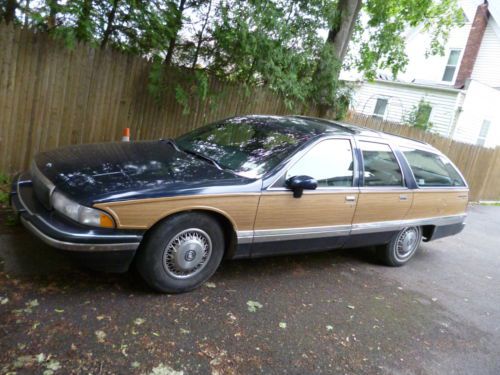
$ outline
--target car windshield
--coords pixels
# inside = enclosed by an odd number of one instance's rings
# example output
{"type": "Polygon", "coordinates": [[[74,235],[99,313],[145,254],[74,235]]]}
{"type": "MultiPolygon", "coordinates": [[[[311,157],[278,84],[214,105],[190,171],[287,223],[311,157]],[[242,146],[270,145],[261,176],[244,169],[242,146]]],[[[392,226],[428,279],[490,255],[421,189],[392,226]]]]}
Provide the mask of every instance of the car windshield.
{"type": "Polygon", "coordinates": [[[176,142],[181,149],[191,153],[195,153],[211,159],[223,168],[228,169],[241,176],[251,178],[258,178],[270,170],[283,160],[304,142],[322,130],[315,126],[311,126],[299,119],[283,119],[268,117],[239,117],[225,120],[202,127],[178,138],[176,142]]]}

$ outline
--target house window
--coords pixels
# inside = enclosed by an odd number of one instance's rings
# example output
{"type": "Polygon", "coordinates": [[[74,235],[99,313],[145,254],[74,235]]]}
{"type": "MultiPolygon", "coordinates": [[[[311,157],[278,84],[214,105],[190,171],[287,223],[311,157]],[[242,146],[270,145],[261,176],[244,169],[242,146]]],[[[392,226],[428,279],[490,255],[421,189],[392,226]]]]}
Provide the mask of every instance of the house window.
{"type": "Polygon", "coordinates": [[[476,143],[477,145],[484,146],[487,136],[491,123],[489,120],[484,120],[481,127],[476,143]]]}
{"type": "Polygon", "coordinates": [[[452,82],[457,68],[461,52],[461,49],[451,49],[449,54],[447,63],[444,72],[443,76],[442,81],[448,82],[452,82]]]}
{"type": "Polygon", "coordinates": [[[383,118],[385,114],[388,102],[388,99],[378,98],[376,102],[375,108],[373,114],[374,117],[383,118]]]}

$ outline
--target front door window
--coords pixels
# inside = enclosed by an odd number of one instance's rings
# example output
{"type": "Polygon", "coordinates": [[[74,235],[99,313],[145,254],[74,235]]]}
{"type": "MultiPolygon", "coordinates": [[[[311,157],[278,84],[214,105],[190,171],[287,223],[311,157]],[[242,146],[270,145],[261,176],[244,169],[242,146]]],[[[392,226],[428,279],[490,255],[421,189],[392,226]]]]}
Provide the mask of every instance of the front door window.
{"type": "Polygon", "coordinates": [[[351,187],[353,183],[354,170],[353,169],[353,154],[351,144],[349,140],[341,139],[324,140],[315,146],[295,164],[290,168],[286,174],[286,179],[295,176],[304,175],[312,177],[316,179],[318,183],[318,188],[339,187],[351,187]]]}

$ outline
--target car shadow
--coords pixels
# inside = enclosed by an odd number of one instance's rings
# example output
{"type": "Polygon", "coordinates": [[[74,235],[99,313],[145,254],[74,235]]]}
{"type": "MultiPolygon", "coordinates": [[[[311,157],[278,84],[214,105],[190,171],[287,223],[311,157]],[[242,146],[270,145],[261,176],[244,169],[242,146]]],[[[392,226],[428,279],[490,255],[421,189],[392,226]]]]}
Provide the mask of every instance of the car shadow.
{"type": "MultiPolygon", "coordinates": [[[[0,271],[12,278],[32,284],[34,288],[70,289],[72,293],[86,293],[90,290],[140,294],[155,294],[144,282],[133,266],[128,272],[119,274],[96,271],[91,269],[72,257],[69,253],[52,248],[42,243],[34,237],[22,230],[16,230],[12,233],[2,236],[3,247],[0,251],[0,271]]],[[[355,249],[340,249],[313,253],[277,256],[235,260],[224,260],[214,276],[218,282],[223,282],[229,287],[234,281],[241,282],[253,282],[256,277],[270,276],[277,277],[296,272],[321,272],[326,270],[330,272],[336,268],[353,267],[370,264],[379,264],[372,248],[357,248],[355,249]]]]}

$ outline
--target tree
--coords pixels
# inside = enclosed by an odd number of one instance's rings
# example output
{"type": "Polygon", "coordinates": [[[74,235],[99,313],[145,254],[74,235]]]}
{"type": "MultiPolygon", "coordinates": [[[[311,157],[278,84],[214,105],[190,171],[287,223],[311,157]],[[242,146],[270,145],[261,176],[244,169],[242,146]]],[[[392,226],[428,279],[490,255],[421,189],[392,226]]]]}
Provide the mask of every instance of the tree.
{"type": "Polygon", "coordinates": [[[19,5],[17,1],[15,0],[3,0],[1,4],[2,6],[0,9],[3,9],[2,10],[0,14],[5,21],[7,23],[11,23],[15,21],[16,20],[16,16],[15,14],[17,9],[19,5]]]}
{"type": "Polygon", "coordinates": [[[355,67],[369,79],[374,79],[377,69],[390,69],[395,78],[406,66],[408,61],[406,55],[404,33],[408,28],[423,25],[424,30],[430,32],[433,38],[427,54],[443,54],[443,46],[452,27],[462,23],[462,14],[455,0],[442,0],[438,2],[431,0],[416,1],[412,0],[357,0],[337,0],[336,9],[330,20],[329,32],[324,48],[321,52],[314,81],[317,95],[315,99],[324,115],[335,103],[336,97],[334,93],[339,91],[338,77],[342,66],[346,66],[344,59],[352,40],[356,46],[351,67],[355,67]],[[360,18],[361,11],[365,15],[366,21],[360,18]]]}
{"type": "Polygon", "coordinates": [[[93,29],[92,24],[91,18],[91,14],[93,6],[93,0],[81,0],[68,8],[70,13],[74,13],[77,17],[75,28],[75,35],[77,40],[83,42],[92,40],[93,29]]]}
{"type": "MultiPolygon", "coordinates": [[[[150,77],[150,91],[158,96],[165,88],[165,73],[171,71],[171,66],[190,69],[187,86],[196,87],[195,92],[206,94],[209,74],[247,86],[264,86],[283,96],[290,107],[297,102],[316,102],[323,115],[330,111],[336,114],[342,113],[348,103],[349,92],[339,79],[341,68],[356,68],[371,80],[378,69],[390,69],[395,77],[407,64],[404,34],[407,29],[421,25],[434,36],[427,52],[431,54],[443,53],[442,47],[451,28],[462,21],[456,0],[198,0],[75,0],[69,1],[47,0],[28,1],[0,0],[0,16],[7,22],[21,22],[15,17],[24,16],[25,24],[63,39],[70,47],[77,42],[87,42],[102,48],[110,47],[151,58],[154,62],[150,77]],[[326,37],[321,34],[327,30],[326,37]]],[[[178,97],[185,101],[190,94],[177,88],[178,97]]]]}

